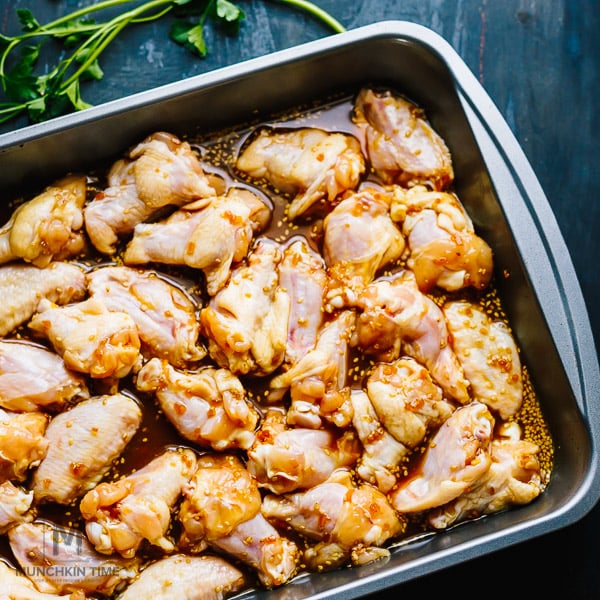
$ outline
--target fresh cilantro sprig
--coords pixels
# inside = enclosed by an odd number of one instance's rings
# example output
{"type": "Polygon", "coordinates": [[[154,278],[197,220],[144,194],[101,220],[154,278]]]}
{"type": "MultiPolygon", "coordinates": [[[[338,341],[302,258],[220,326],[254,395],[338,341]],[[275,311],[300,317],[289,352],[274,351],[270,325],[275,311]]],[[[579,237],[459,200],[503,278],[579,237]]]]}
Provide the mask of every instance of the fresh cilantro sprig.
{"type": "MultiPolygon", "coordinates": [[[[228,32],[236,34],[246,15],[241,8],[229,0],[147,0],[104,21],[96,21],[90,16],[115,7],[131,6],[135,0],[103,0],[72,12],[46,24],[40,24],[30,9],[16,9],[22,32],[14,36],[0,35],[0,84],[5,100],[0,102],[0,124],[27,113],[30,122],[41,122],[63,114],[91,107],[81,96],[81,82],[91,79],[101,80],[104,75],[99,62],[100,55],[126,27],[160,20],[170,13],[179,17],[172,23],[169,35],[171,39],[201,58],[208,54],[205,38],[205,29],[208,20],[223,25],[228,32]],[[35,69],[44,44],[51,38],[62,45],[61,59],[45,74],[36,74],[35,69]]],[[[304,0],[279,0],[284,3],[311,14],[337,33],[346,29],[329,14],[311,2],[304,0]]]]}
{"type": "Polygon", "coordinates": [[[226,26],[229,32],[236,33],[239,28],[241,21],[245,18],[245,14],[241,8],[227,0],[210,0],[205,6],[198,20],[193,20],[177,19],[173,24],[170,31],[170,35],[171,39],[187,48],[189,51],[203,58],[208,52],[204,36],[204,29],[206,20],[210,18],[226,26]]]}

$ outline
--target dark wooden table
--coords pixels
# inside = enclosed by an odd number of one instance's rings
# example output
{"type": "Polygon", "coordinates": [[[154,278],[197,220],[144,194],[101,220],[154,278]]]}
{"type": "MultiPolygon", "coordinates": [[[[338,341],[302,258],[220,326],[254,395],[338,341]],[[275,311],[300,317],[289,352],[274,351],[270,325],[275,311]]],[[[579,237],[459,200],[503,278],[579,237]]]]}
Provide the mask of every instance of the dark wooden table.
{"type": "MultiPolygon", "coordinates": [[[[596,0],[463,0],[455,3],[436,0],[321,0],[319,4],[349,29],[387,19],[407,20],[429,27],[446,38],[469,65],[505,117],[529,159],[552,206],[576,268],[589,311],[597,347],[600,343],[600,278],[596,261],[600,258],[600,145],[600,3],[596,0]]],[[[83,88],[86,101],[96,104],[332,34],[327,28],[313,18],[277,1],[239,0],[247,16],[237,36],[228,37],[211,27],[205,32],[210,54],[203,60],[195,59],[167,39],[167,26],[161,23],[140,26],[123,35],[101,59],[105,80],[83,88]]],[[[600,593],[600,505],[579,522],[559,531],[376,594],[380,597],[432,598],[434,592],[484,595],[496,588],[498,593],[516,598],[552,596],[596,600],[600,593]]],[[[29,7],[42,23],[86,3],[73,0],[0,0],[0,32],[16,31],[15,9],[29,7]]],[[[13,123],[0,130],[17,126],[13,123]]]]}

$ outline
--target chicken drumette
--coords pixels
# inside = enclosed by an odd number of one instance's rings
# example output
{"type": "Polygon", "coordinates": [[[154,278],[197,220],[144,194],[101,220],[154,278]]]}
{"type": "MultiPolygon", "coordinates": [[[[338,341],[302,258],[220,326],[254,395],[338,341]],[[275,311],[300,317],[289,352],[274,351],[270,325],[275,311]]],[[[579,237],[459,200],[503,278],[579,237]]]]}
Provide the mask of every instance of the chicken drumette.
{"type": "Polygon", "coordinates": [[[293,196],[288,212],[289,218],[293,220],[307,213],[320,201],[332,202],[343,192],[356,187],[366,168],[365,161],[358,140],[350,135],[342,133],[332,133],[316,128],[305,127],[296,129],[281,129],[265,128],[260,130],[243,149],[236,163],[238,169],[256,179],[266,179],[276,190],[293,196]]]}

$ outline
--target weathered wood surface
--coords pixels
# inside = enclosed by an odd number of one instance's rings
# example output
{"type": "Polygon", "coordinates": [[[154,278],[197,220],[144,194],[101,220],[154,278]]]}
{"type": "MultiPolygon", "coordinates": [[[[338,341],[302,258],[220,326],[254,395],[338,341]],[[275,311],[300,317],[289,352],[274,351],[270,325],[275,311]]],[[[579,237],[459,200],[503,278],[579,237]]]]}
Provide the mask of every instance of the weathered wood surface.
{"type": "MultiPolygon", "coordinates": [[[[348,30],[387,19],[407,20],[429,27],[446,38],[469,65],[505,117],[527,155],[553,209],[575,265],[587,304],[597,344],[600,344],[600,277],[596,261],[600,258],[600,120],[599,116],[600,78],[600,2],[592,0],[322,0],[318,4],[336,17],[348,30]]],[[[86,100],[96,104],[329,35],[330,31],[308,15],[275,1],[239,0],[247,17],[237,37],[227,37],[210,28],[206,31],[210,54],[203,60],[196,59],[167,39],[167,26],[160,24],[141,25],[117,40],[101,60],[106,78],[83,89],[86,100]]],[[[580,522],[566,529],[378,594],[382,596],[431,597],[434,592],[453,589],[459,593],[481,594],[494,587],[513,597],[540,596],[551,592],[574,599],[597,598],[600,587],[600,506],[580,522]]],[[[15,9],[30,7],[41,23],[87,3],[73,0],[0,0],[0,32],[16,31],[15,9]]]]}

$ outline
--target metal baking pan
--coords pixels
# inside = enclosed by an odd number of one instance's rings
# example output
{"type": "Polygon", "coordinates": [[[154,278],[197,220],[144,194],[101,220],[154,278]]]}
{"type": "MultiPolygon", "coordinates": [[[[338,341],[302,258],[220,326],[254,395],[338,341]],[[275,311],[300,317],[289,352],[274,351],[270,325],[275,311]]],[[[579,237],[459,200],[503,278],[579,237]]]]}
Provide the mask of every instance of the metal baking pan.
{"type": "Polygon", "coordinates": [[[5,200],[22,194],[24,188],[47,183],[69,171],[85,170],[110,160],[151,131],[165,130],[184,137],[191,132],[214,131],[255,120],[304,103],[312,103],[338,93],[356,91],[365,83],[376,82],[394,87],[422,106],[435,129],[444,137],[453,155],[456,177],[455,188],[479,231],[494,250],[497,273],[510,273],[510,277],[497,277],[497,287],[537,393],[554,442],[554,466],[549,485],[538,499],[529,505],[477,520],[394,548],[389,559],[354,568],[303,576],[277,590],[244,592],[243,597],[277,599],[343,597],[353,599],[561,528],[581,519],[600,498],[600,482],[598,448],[600,440],[600,374],[591,329],[575,271],[551,209],[531,167],[504,119],[466,65],[448,43],[427,28],[406,22],[388,20],[218,70],[0,136],[0,189],[5,200]]]}

